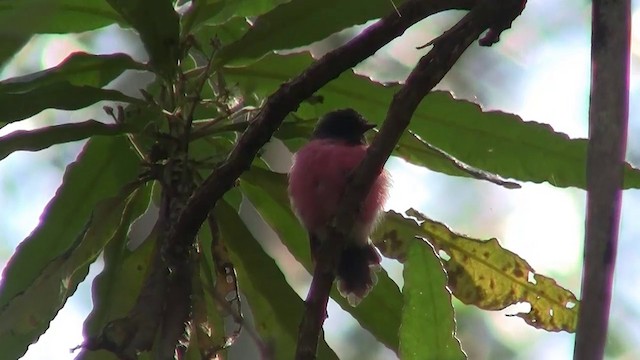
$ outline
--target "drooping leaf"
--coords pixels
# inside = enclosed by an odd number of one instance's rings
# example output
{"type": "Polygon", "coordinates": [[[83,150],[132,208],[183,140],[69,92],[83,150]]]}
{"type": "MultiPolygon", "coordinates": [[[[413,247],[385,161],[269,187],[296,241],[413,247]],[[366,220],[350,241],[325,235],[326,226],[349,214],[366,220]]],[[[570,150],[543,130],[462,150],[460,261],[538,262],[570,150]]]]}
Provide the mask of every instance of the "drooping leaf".
{"type": "MultiPolygon", "coordinates": [[[[435,91],[425,97],[413,116],[409,129],[423,140],[470,166],[507,178],[540,183],[545,181],[555,186],[585,188],[586,139],[570,139],[567,135],[554,131],[549,125],[524,121],[516,115],[493,111],[485,112],[477,105],[467,101],[455,99],[449,92],[435,91]]],[[[369,121],[379,124],[384,120],[392,97],[399,87],[374,83],[370,79],[356,75],[351,72],[345,72],[337,79],[329,83],[314,95],[320,100],[312,102],[303,102],[297,112],[302,118],[316,118],[327,112],[338,108],[351,107],[362,113],[369,121]]],[[[286,56],[270,55],[253,64],[243,67],[228,67],[224,69],[228,81],[237,83],[240,88],[263,97],[278,89],[282,83],[296,76],[313,62],[308,54],[286,56]]],[[[625,188],[640,188],[640,171],[627,164],[625,168],[625,188]]],[[[421,157],[424,165],[436,171],[460,175],[459,169],[447,165],[441,160],[432,168],[426,157],[421,157]]]]}
{"type": "Polygon", "coordinates": [[[403,273],[404,279],[403,291],[404,302],[402,318],[402,324],[400,328],[400,355],[402,359],[413,359],[417,360],[428,359],[467,359],[460,346],[460,342],[455,336],[456,327],[453,307],[451,303],[451,294],[447,288],[447,277],[438,258],[430,244],[423,242],[415,241],[411,238],[403,273]]]}
{"type": "MultiPolygon", "coordinates": [[[[286,175],[272,172],[254,166],[242,175],[240,185],[242,191],[256,208],[263,218],[279,236],[281,240],[294,256],[310,273],[314,270],[309,253],[309,246],[306,232],[302,227],[291,210],[286,190],[287,182],[286,175]]],[[[348,312],[359,322],[361,326],[369,331],[380,341],[394,351],[398,351],[398,331],[400,324],[402,301],[401,295],[397,285],[388,277],[387,272],[383,270],[378,273],[378,282],[371,292],[357,307],[353,307],[340,295],[334,286],[330,295],[344,310],[348,312]]]]}
{"type": "Polygon", "coordinates": [[[151,66],[166,79],[171,79],[177,69],[179,53],[179,18],[173,7],[173,2],[169,0],[107,0],[110,5],[138,32],[148,54],[151,66]]]}
{"type": "MultiPolygon", "coordinates": [[[[296,294],[287,282],[274,260],[268,255],[249,231],[235,209],[224,201],[220,201],[216,207],[215,214],[219,224],[220,232],[227,246],[238,275],[240,290],[246,297],[254,317],[254,323],[257,330],[267,344],[271,344],[274,352],[272,359],[290,359],[294,357],[298,333],[298,327],[304,307],[302,299],[296,294]]],[[[319,344],[319,359],[338,359],[322,338],[319,344]]]]}
{"type": "Polygon", "coordinates": [[[441,173],[454,174],[459,174],[459,176],[468,176],[480,180],[484,180],[509,189],[516,189],[521,188],[521,184],[506,180],[494,174],[473,167],[460,161],[454,157],[437,148],[430,144],[425,142],[410,131],[406,131],[402,136],[395,149],[393,154],[402,158],[411,163],[431,168],[433,170],[439,168],[441,173]]]}
{"type": "Polygon", "coordinates": [[[120,53],[105,55],[98,55],[81,52],[75,52],[70,55],[57,66],[30,74],[22,76],[6,79],[0,82],[0,92],[19,93],[24,92],[48,85],[54,84],[58,82],[67,82],[72,85],[77,86],[85,86],[102,87],[106,85],[126,70],[146,70],[146,66],[133,60],[129,55],[120,53]]]}
{"type": "Polygon", "coordinates": [[[44,149],[56,144],[71,142],[80,140],[99,135],[118,135],[126,132],[126,127],[110,124],[106,124],[93,120],[89,120],[84,122],[68,124],[57,125],[45,127],[34,130],[19,130],[0,137],[0,161],[15,151],[36,151],[44,149]]]}
{"type": "Polygon", "coordinates": [[[74,293],[77,286],[85,277],[88,272],[89,266],[93,263],[104,247],[116,234],[123,221],[130,217],[131,205],[137,202],[142,192],[138,191],[131,195],[135,185],[127,185],[118,196],[101,201],[96,207],[85,229],[69,249],[48,263],[34,281],[23,291],[8,300],[0,310],[0,316],[3,320],[0,325],[0,346],[3,350],[3,354],[9,358],[18,358],[24,354],[28,346],[35,341],[49,326],[50,322],[65,303],[68,297],[74,293]]]}
{"type": "MultiPolygon", "coordinates": [[[[192,357],[200,359],[201,354],[207,354],[211,355],[215,352],[224,359],[227,354],[227,348],[235,343],[243,328],[233,316],[243,312],[242,306],[239,295],[235,268],[223,239],[220,235],[219,227],[215,221],[215,217],[209,215],[206,224],[198,234],[198,247],[200,251],[198,255],[199,272],[193,276],[193,317],[192,326],[197,335],[195,340],[190,339],[188,351],[195,353],[192,357]],[[225,326],[225,319],[235,322],[232,330],[225,326]]],[[[224,199],[236,209],[239,205],[241,200],[236,201],[237,196],[242,196],[236,188],[225,194],[224,199]]]]}
{"type": "Polygon", "coordinates": [[[118,136],[116,137],[98,137],[89,141],[76,161],[67,167],[61,186],[47,206],[36,229],[20,244],[5,268],[3,274],[3,281],[0,287],[0,308],[4,307],[10,300],[29,287],[42,272],[45,266],[68,249],[83,230],[92,212],[99,202],[118,193],[119,189],[134,179],[139,169],[139,163],[126,138],[118,136]]]}
{"type": "Polygon", "coordinates": [[[121,17],[104,1],[66,0],[22,0],[18,1],[5,1],[0,7],[0,57],[0,67],[12,56],[35,34],[44,33],[71,33],[92,30],[106,26],[113,23],[121,22],[121,17]]]}
{"type": "MultiPolygon", "coordinates": [[[[112,321],[125,317],[134,305],[141,290],[150,267],[154,251],[157,251],[157,238],[158,232],[154,229],[139,247],[132,251],[127,248],[127,236],[119,237],[110,242],[105,249],[104,256],[104,269],[94,280],[92,288],[93,309],[84,322],[83,333],[85,339],[95,338],[103,332],[104,327],[112,321]]],[[[115,355],[105,350],[91,351],[83,348],[76,358],[78,360],[105,360],[118,359],[115,355]]]]}
{"type": "Polygon", "coordinates": [[[426,238],[437,250],[446,253],[443,265],[448,274],[449,286],[455,296],[465,304],[471,304],[486,310],[499,310],[518,303],[528,303],[532,306],[530,312],[516,314],[532,326],[550,331],[575,331],[578,312],[578,301],[572,293],[559,285],[552,279],[538,273],[523,259],[516,254],[501,247],[496,239],[484,241],[454,233],[443,224],[428,218],[411,208],[406,214],[417,219],[421,225],[390,210],[372,237],[375,243],[385,256],[397,259],[402,262],[406,261],[407,251],[416,236],[426,238]]]}
{"type": "Polygon", "coordinates": [[[252,27],[242,38],[223,49],[220,54],[220,60],[224,63],[230,60],[256,59],[269,52],[275,50],[290,49],[307,45],[325,38],[334,33],[349,27],[362,24],[369,20],[378,18],[394,12],[394,4],[399,5],[403,0],[396,0],[392,3],[388,0],[371,0],[366,2],[331,0],[293,0],[277,7],[265,14],[257,18],[252,27]]]}
{"type": "Polygon", "coordinates": [[[13,92],[7,92],[0,89],[0,108],[5,109],[0,120],[0,127],[12,122],[28,118],[46,109],[75,110],[83,108],[101,101],[119,101],[132,103],[143,104],[141,100],[127,96],[118,91],[87,86],[76,86],[66,82],[58,82],[56,83],[31,89],[27,91],[13,92]]]}
{"type": "Polygon", "coordinates": [[[207,263],[205,257],[199,257],[200,267],[199,271],[194,272],[193,282],[192,307],[192,326],[187,353],[193,359],[202,359],[204,354],[212,354],[213,351],[224,352],[223,348],[226,340],[223,313],[222,307],[216,303],[216,298],[211,295],[211,290],[215,288],[215,282],[213,281],[211,269],[207,263]]]}
{"type": "Polygon", "coordinates": [[[142,103],[139,99],[132,98],[114,90],[100,89],[126,70],[140,70],[147,69],[144,65],[136,62],[126,54],[97,55],[82,53],[74,53],[57,66],[31,74],[0,81],[0,106],[4,109],[3,116],[0,120],[0,126],[32,116],[47,108],[74,110],[82,108],[103,100],[123,101],[133,103],[142,103]]]}
{"type": "MultiPolygon", "coordinates": [[[[405,132],[400,139],[394,150],[393,155],[400,157],[413,164],[422,166],[426,166],[433,170],[453,175],[464,176],[470,176],[477,179],[489,181],[495,184],[511,189],[520,188],[519,184],[505,180],[497,176],[469,166],[461,162],[447,154],[425,142],[410,132],[405,132]]],[[[298,118],[290,114],[289,118],[298,119],[293,121],[284,121],[274,136],[284,141],[285,145],[293,152],[294,152],[306,143],[311,135],[316,119],[311,121],[298,118]]],[[[368,139],[370,144],[373,139],[374,135],[369,133],[368,139]]]]}
{"type": "MultiPolygon", "coordinates": [[[[104,267],[101,273],[94,279],[92,289],[93,308],[84,324],[84,337],[88,338],[100,335],[104,327],[111,321],[124,317],[133,306],[139,294],[151,262],[152,256],[156,250],[158,231],[154,228],[141,245],[132,250],[129,245],[128,231],[133,220],[144,213],[149,203],[151,194],[151,186],[148,185],[141,189],[135,203],[131,204],[132,208],[123,220],[113,238],[105,248],[103,257],[104,267]]],[[[81,354],[80,358],[84,359],[87,354],[81,354]]]]}
{"type": "Polygon", "coordinates": [[[97,29],[123,20],[105,1],[65,0],[22,0],[3,4],[0,8],[0,18],[7,20],[1,24],[9,29],[18,27],[31,30],[30,34],[43,33],[54,33],[61,34],[82,32],[97,29]]]}

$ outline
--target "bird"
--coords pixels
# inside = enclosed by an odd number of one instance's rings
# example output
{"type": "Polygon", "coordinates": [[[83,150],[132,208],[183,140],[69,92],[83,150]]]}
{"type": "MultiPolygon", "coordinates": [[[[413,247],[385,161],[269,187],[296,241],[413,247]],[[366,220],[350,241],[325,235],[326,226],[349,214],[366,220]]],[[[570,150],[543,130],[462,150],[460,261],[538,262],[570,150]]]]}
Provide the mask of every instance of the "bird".
{"type": "MultiPolygon", "coordinates": [[[[323,231],[336,213],[350,175],[364,158],[368,147],[364,134],[374,128],[363,116],[352,108],[331,111],[319,119],[307,144],[302,147],[294,154],[292,166],[289,173],[288,193],[292,208],[298,218],[309,234],[311,256],[315,265],[319,253],[323,231]]],[[[388,196],[390,180],[388,173],[382,168],[370,191],[361,205],[349,243],[344,245],[336,269],[337,288],[350,305],[355,307],[368,295],[377,281],[376,273],[380,268],[381,256],[368,237],[374,229],[388,196]]]]}

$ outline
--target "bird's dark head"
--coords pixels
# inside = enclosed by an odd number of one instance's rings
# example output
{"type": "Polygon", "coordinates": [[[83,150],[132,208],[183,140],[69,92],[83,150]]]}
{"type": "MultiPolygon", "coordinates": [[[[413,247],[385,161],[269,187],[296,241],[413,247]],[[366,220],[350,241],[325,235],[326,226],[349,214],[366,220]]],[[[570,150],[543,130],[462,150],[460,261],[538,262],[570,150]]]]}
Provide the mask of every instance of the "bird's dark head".
{"type": "Polygon", "coordinates": [[[352,145],[356,145],[365,144],[364,134],[369,130],[376,126],[367,122],[362,115],[352,109],[348,108],[334,111],[326,114],[319,120],[312,135],[312,139],[331,139],[340,140],[352,145]]]}

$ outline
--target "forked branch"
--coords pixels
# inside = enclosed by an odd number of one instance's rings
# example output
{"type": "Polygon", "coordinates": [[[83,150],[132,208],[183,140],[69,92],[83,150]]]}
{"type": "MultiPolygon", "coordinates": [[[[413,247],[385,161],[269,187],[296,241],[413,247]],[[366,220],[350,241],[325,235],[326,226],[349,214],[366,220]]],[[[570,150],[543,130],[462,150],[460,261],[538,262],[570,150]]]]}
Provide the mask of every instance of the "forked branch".
{"type": "Polygon", "coordinates": [[[413,114],[421,101],[440,81],[468,47],[485,31],[489,29],[487,36],[481,40],[481,45],[491,45],[497,41],[501,32],[509,27],[514,19],[523,11],[525,2],[518,0],[513,1],[481,1],[462,19],[452,28],[430,43],[434,47],[418,63],[407,79],[405,85],[395,94],[382,127],[369,149],[366,157],[353,174],[334,220],[327,230],[327,237],[323,240],[306,303],[306,309],[300,327],[296,356],[297,360],[315,360],[318,340],[326,315],[326,308],[331,287],[335,277],[335,269],[339,259],[335,254],[340,254],[342,245],[348,242],[347,238],[357,216],[358,208],[370,190],[373,183],[407,127],[413,114]]]}

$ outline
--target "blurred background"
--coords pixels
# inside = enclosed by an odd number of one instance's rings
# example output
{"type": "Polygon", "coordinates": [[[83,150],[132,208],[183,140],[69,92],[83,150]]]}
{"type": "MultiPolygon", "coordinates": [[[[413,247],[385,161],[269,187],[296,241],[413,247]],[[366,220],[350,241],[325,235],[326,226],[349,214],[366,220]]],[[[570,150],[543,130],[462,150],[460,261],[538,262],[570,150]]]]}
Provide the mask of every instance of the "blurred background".
{"type": "MultiPolygon", "coordinates": [[[[471,47],[438,87],[451,91],[458,97],[478,102],[485,110],[500,110],[520,115],[523,119],[547,123],[556,130],[575,138],[587,136],[590,71],[590,1],[529,1],[523,13],[493,48],[471,47]]],[[[538,272],[551,277],[580,297],[585,192],[575,188],[561,189],[546,184],[524,184],[520,190],[509,190],[484,182],[440,175],[393,158],[386,166],[395,180],[388,208],[400,211],[413,207],[459,232],[481,239],[497,237],[503,246],[523,257],[538,272]]],[[[21,152],[12,154],[0,163],[0,267],[4,266],[16,247],[38,223],[40,215],[60,184],[65,166],[76,158],[84,143],[78,142],[56,146],[36,153],[21,152]]],[[[470,359],[571,359],[573,349],[573,334],[549,333],[531,328],[518,318],[505,316],[527,309],[515,307],[498,312],[488,312],[454,301],[457,316],[458,336],[470,359]]],[[[640,191],[631,190],[624,193],[620,238],[607,351],[607,359],[638,359],[640,339],[640,273],[635,266],[640,260],[640,249],[635,243],[640,233],[640,191]]],[[[55,66],[74,50],[101,53],[125,52],[142,62],[147,58],[135,33],[112,26],[100,30],[71,36],[35,36],[0,72],[0,80],[55,66]]],[[[422,21],[355,70],[382,82],[402,81],[424,52],[414,49],[440,34],[462,16],[463,12],[449,12],[422,21]]],[[[99,262],[92,266],[90,274],[38,342],[30,347],[24,359],[73,359],[70,349],[82,343],[82,324],[91,307],[91,281],[102,269],[99,262]]],[[[395,359],[395,355],[378,343],[336,304],[331,302],[325,332],[327,340],[342,359],[395,359]]],[[[627,160],[640,167],[640,18],[640,5],[636,0],[633,10],[629,137],[627,160]]],[[[249,204],[244,204],[242,211],[252,230],[278,262],[297,292],[304,298],[311,278],[277,242],[249,204]]],[[[11,124],[0,130],[0,136],[16,130],[93,119],[109,122],[100,105],[74,112],[48,110],[30,119],[11,124]]],[[[346,30],[312,46],[312,51],[316,57],[356,35],[363,27],[346,30]]],[[[149,79],[129,72],[109,85],[133,96],[149,79]]],[[[402,286],[402,267],[394,261],[385,261],[385,269],[402,286]]],[[[276,170],[286,171],[286,161],[276,170]]]]}

